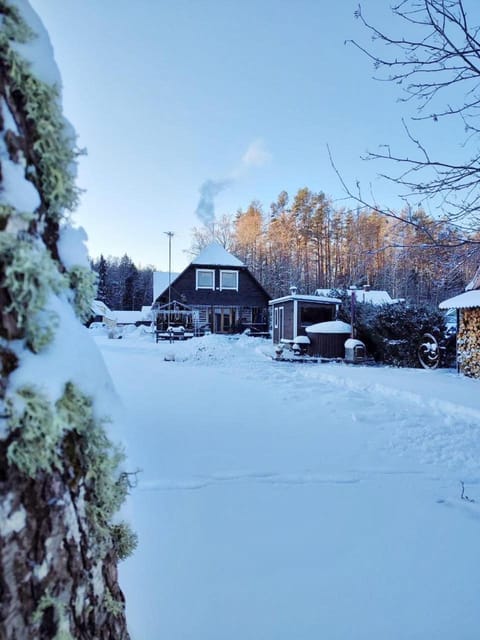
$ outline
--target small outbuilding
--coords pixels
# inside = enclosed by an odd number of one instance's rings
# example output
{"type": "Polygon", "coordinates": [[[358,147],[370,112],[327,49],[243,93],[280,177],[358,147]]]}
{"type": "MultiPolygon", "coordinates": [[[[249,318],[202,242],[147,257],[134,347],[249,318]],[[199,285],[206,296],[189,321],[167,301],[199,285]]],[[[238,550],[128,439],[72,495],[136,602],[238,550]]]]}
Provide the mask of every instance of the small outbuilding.
{"type": "Polygon", "coordinates": [[[116,319],[115,314],[103,301],[97,300],[93,300],[91,304],[91,315],[87,323],[88,327],[92,322],[103,323],[108,328],[113,329],[116,324],[116,319]]]}
{"type": "Polygon", "coordinates": [[[272,318],[272,337],[274,345],[280,342],[294,342],[298,336],[307,336],[307,328],[319,323],[335,320],[338,308],[341,303],[340,299],[327,296],[307,295],[298,294],[296,288],[292,287],[290,291],[290,295],[275,299],[269,302],[272,318]]]}
{"type": "Polygon", "coordinates": [[[440,303],[439,307],[444,310],[453,309],[457,309],[457,361],[459,369],[464,375],[476,378],[480,378],[480,267],[476,273],[472,281],[467,286],[465,291],[457,296],[446,300],[440,303]]]}

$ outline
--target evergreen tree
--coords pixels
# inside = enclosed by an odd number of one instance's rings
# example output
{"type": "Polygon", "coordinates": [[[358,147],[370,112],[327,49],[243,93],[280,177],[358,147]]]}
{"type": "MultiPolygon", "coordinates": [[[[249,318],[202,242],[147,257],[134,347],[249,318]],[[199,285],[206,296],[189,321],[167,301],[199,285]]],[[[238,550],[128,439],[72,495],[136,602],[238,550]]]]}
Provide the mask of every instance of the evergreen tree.
{"type": "Polygon", "coordinates": [[[138,272],[134,264],[132,262],[125,274],[124,278],[124,282],[122,302],[122,310],[135,310],[135,295],[138,289],[138,272]]]}
{"type": "Polygon", "coordinates": [[[107,263],[103,255],[101,253],[96,270],[98,274],[98,278],[97,299],[107,304],[107,263]]]}

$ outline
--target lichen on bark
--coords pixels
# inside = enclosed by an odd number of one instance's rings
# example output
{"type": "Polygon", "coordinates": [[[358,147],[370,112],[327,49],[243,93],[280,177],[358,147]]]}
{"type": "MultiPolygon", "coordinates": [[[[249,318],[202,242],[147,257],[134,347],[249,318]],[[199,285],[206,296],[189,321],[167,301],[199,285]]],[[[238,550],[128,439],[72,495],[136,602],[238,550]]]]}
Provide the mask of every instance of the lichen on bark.
{"type": "Polygon", "coordinates": [[[27,43],[37,36],[22,12],[26,5],[15,0],[0,0],[0,424],[0,636],[14,640],[26,638],[65,640],[72,638],[84,640],[127,639],[124,599],[117,580],[117,562],[133,550],[137,540],[127,525],[114,519],[128,489],[128,478],[122,470],[123,452],[112,443],[105,430],[106,421],[97,415],[95,399],[82,390],[82,383],[54,370],[45,372],[46,377],[59,375],[57,396],[46,392],[38,375],[20,376],[25,361],[61,349],[56,343],[59,323],[74,314],[52,311],[72,306],[79,322],[87,315],[95,290],[95,277],[86,267],[62,264],[57,246],[60,224],[68,224],[68,212],[74,209],[79,196],[71,166],[79,152],[61,113],[58,87],[47,84],[34,74],[32,64],[17,45],[27,43]],[[14,176],[16,189],[7,188],[6,175],[14,176]],[[20,179],[25,189],[18,188],[20,179]]]}

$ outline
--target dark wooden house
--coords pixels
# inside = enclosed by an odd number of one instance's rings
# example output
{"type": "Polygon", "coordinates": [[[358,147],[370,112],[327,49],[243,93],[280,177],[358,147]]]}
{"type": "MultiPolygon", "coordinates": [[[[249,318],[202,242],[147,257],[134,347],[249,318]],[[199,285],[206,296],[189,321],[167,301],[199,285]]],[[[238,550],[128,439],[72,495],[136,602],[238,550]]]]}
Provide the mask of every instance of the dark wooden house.
{"type": "Polygon", "coordinates": [[[215,333],[237,333],[249,329],[253,332],[263,333],[268,331],[268,304],[270,296],[243,263],[217,243],[213,243],[205,248],[190,264],[184,271],[172,279],[170,286],[166,286],[158,295],[154,302],[153,310],[162,308],[163,316],[168,305],[172,306],[172,312],[182,304],[182,309],[191,311],[194,334],[199,334],[209,331],[215,333]]]}
{"type": "Polygon", "coordinates": [[[323,322],[327,322],[335,319],[338,306],[342,303],[340,299],[325,296],[297,294],[296,288],[292,287],[290,295],[269,301],[272,313],[272,337],[275,344],[284,341],[293,341],[299,336],[307,336],[307,327],[323,322]]]}

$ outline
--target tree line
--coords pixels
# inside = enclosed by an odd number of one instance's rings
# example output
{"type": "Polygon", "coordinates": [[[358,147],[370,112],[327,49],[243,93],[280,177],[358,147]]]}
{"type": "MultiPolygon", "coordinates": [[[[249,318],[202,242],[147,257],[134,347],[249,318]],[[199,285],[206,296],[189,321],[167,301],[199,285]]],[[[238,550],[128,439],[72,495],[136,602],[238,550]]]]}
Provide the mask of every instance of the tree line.
{"type": "MultiPolygon", "coordinates": [[[[244,210],[240,209],[234,215],[223,215],[215,223],[193,228],[191,254],[195,255],[214,240],[241,259],[250,269],[273,298],[288,294],[290,286],[295,285],[299,292],[311,294],[318,288],[335,289],[368,285],[374,289],[387,290],[393,298],[403,298],[412,303],[433,305],[463,290],[477,268],[480,251],[480,235],[472,233],[468,242],[458,236],[454,226],[444,220],[434,219],[422,210],[403,210],[393,218],[370,208],[347,209],[335,206],[324,193],[302,188],[292,198],[283,190],[267,210],[260,201],[254,201],[244,210]]],[[[90,263],[98,277],[98,297],[113,310],[137,310],[153,302],[153,266],[138,267],[126,253],[122,258],[101,255],[90,263]]]]}
{"type": "Polygon", "coordinates": [[[301,188],[292,198],[283,190],[267,211],[260,201],[253,201],[246,210],[239,210],[233,215],[224,215],[213,224],[193,229],[192,253],[196,253],[214,239],[246,263],[273,298],[285,295],[291,285],[297,286],[300,292],[312,294],[317,288],[345,288],[352,285],[368,285],[376,289],[387,290],[394,298],[404,298],[413,303],[436,305],[440,301],[464,289],[478,265],[480,236],[472,234],[466,243],[464,235],[458,236],[454,225],[445,220],[434,219],[421,209],[400,211],[394,216],[387,216],[372,208],[349,209],[335,206],[323,192],[314,192],[307,188],[301,188]]]}
{"type": "Polygon", "coordinates": [[[145,305],[151,305],[153,300],[153,273],[155,269],[151,266],[137,267],[126,253],[122,258],[110,256],[106,258],[102,255],[91,262],[91,266],[97,274],[97,298],[106,304],[111,310],[139,310],[145,305]]]}

